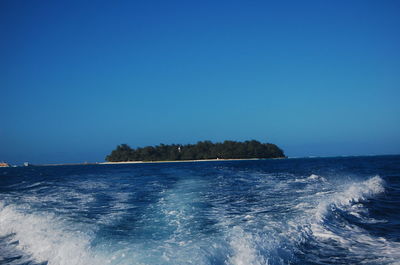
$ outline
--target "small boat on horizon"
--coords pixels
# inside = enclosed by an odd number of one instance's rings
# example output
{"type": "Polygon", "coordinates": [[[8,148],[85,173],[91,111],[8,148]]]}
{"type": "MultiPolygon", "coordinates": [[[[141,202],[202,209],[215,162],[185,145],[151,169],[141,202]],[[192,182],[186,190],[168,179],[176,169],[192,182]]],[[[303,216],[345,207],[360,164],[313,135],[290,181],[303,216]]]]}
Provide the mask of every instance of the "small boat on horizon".
{"type": "Polygon", "coordinates": [[[10,167],[10,165],[8,163],[4,162],[0,162],[0,167],[10,167]]]}

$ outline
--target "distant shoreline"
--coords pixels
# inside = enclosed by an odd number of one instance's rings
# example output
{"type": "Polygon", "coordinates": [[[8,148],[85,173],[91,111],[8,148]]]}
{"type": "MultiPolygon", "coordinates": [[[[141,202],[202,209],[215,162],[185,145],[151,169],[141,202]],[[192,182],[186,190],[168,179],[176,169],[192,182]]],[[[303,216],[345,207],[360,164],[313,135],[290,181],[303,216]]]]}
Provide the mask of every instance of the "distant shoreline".
{"type": "MultiPolygon", "coordinates": [[[[139,164],[172,163],[180,163],[201,162],[207,162],[228,161],[248,161],[272,159],[284,159],[288,157],[281,157],[279,158],[254,158],[232,159],[210,159],[188,160],[181,160],[159,161],[131,161],[109,162],[95,162],[89,163],[91,162],[79,163],[69,163],[47,164],[31,164],[26,167],[46,166],[68,166],[101,165],[108,165],[129,164],[139,164]]],[[[21,165],[23,166],[8,166],[11,167],[24,167],[26,166],[21,165]]]]}
{"type": "Polygon", "coordinates": [[[159,163],[176,163],[195,162],[208,162],[227,161],[243,161],[256,160],[275,159],[285,159],[285,157],[282,157],[278,158],[253,158],[233,159],[209,159],[189,160],[179,160],[159,161],[131,161],[111,162],[105,162],[97,163],[102,165],[115,164],[140,164],[159,163]]]}
{"type": "MultiPolygon", "coordinates": [[[[174,163],[197,162],[206,162],[229,161],[244,161],[265,160],[269,160],[292,159],[319,159],[340,158],[363,157],[377,157],[396,156],[400,156],[400,154],[371,154],[367,155],[350,155],[328,156],[315,156],[293,157],[288,157],[266,158],[253,158],[231,159],[211,159],[189,160],[183,160],[161,161],[132,161],[110,162],[93,162],[71,163],[44,164],[29,164],[29,167],[42,166],[69,166],[92,165],[103,165],[126,164],[140,164],[163,163],[174,163]]],[[[12,168],[19,167],[26,167],[22,165],[17,165],[9,164],[9,167],[0,167],[0,169],[12,168]]]]}

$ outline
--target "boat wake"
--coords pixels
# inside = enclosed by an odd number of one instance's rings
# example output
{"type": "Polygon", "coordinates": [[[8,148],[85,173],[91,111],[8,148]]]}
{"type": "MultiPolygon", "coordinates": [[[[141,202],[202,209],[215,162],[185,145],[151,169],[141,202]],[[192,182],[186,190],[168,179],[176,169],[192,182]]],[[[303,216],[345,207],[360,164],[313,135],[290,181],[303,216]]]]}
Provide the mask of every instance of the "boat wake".
{"type": "MultiPolygon", "coordinates": [[[[102,180],[93,180],[86,186],[101,190],[108,199],[106,205],[100,205],[93,193],[89,199],[81,200],[85,207],[76,205],[74,214],[64,215],[65,210],[56,210],[36,208],[41,199],[43,204],[55,195],[30,198],[37,205],[33,208],[27,200],[14,200],[10,197],[0,203],[0,264],[70,265],[153,264],[229,264],[233,265],[290,264],[399,264],[400,256],[400,243],[386,238],[371,228],[386,224],[387,220],[379,218],[371,212],[371,201],[385,200],[386,184],[380,175],[356,181],[343,181],[344,178],[332,178],[315,174],[304,176],[285,174],[268,174],[252,171],[234,171],[228,168],[217,169],[216,177],[209,179],[194,174],[185,178],[173,178],[172,182],[166,184],[151,180],[145,185],[147,192],[156,191],[151,197],[140,197],[140,190],[134,191],[131,186],[127,186],[127,191],[114,190],[107,194],[109,186],[101,184],[102,180]],[[104,208],[103,215],[96,212],[92,221],[87,221],[87,212],[99,211],[104,208]],[[85,218],[79,219],[80,211],[86,211],[85,218]]],[[[58,192],[58,203],[71,194],[80,199],[78,191],[65,190],[65,194],[58,192]]],[[[34,185],[29,188],[40,188],[34,185]]],[[[82,198],[90,196],[85,194],[82,198]]]]}

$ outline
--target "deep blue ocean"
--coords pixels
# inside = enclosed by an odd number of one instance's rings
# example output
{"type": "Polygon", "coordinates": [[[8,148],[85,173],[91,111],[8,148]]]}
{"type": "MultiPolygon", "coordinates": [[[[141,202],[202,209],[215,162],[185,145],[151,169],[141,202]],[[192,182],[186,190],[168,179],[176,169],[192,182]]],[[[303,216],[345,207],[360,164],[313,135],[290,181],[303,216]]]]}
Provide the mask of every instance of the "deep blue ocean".
{"type": "Polygon", "coordinates": [[[59,166],[37,166],[0,169],[0,264],[96,265],[117,264],[125,265],[132,264],[233,264],[237,265],[272,264],[400,264],[400,156],[372,156],[366,157],[309,158],[269,160],[103,165],[59,166]]]}

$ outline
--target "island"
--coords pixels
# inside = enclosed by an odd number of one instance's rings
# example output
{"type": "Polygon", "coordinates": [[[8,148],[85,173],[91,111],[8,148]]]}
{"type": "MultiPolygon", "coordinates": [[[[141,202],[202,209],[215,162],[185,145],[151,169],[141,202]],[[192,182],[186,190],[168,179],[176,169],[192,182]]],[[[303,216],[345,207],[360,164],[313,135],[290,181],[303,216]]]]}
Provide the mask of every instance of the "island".
{"type": "Polygon", "coordinates": [[[264,143],[254,140],[239,142],[225,140],[227,141],[214,143],[210,141],[200,141],[195,144],[190,144],[182,145],[176,144],[166,145],[162,144],[155,146],[151,146],[132,148],[129,145],[125,144],[118,145],[110,154],[106,156],[105,160],[109,162],[149,161],[179,161],[198,160],[241,159],[255,159],[278,158],[285,158],[284,152],[277,145],[269,143],[264,143]]]}

